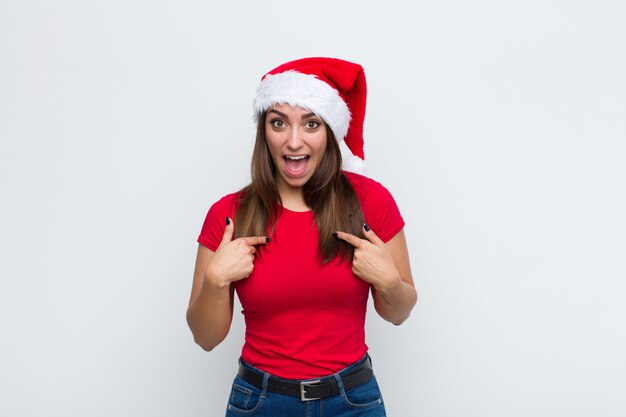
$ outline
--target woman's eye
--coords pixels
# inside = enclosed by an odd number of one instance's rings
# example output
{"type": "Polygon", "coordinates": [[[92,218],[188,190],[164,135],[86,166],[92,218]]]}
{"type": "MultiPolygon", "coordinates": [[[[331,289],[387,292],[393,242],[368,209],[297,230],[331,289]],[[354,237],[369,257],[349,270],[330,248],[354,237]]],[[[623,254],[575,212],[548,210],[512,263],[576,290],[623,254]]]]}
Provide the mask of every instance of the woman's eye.
{"type": "Polygon", "coordinates": [[[281,128],[285,126],[284,122],[283,121],[279,119],[275,119],[270,122],[272,126],[272,127],[277,128],[281,128]]]}
{"type": "Polygon", "coordinates": [[[321,125],[318,121],[311,120],[306,123],[307,128],[311,129],[315,129],[321,125]]]}

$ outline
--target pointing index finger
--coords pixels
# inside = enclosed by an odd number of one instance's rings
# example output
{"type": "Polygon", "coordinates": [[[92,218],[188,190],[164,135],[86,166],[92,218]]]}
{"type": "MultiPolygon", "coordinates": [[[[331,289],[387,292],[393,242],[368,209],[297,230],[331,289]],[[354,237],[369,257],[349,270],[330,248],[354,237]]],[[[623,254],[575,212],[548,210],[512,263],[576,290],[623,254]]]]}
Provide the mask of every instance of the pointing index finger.
{"type": "Polygon", "coordinates": [[[269,243],[270,240],[269,237],[263,236],[252,236],[250,237],[245,237],[241,238],[249,245],[252,246],[269,243]]]}
{"type": "Polygon", "coordinates": [[[337,231],[338,232],[334,232],[335,237],[339,239],[343,240],[350,244],[354,247],[358,249],[362,244],[362,239],[359,238],[349,233],[337,231]]]}

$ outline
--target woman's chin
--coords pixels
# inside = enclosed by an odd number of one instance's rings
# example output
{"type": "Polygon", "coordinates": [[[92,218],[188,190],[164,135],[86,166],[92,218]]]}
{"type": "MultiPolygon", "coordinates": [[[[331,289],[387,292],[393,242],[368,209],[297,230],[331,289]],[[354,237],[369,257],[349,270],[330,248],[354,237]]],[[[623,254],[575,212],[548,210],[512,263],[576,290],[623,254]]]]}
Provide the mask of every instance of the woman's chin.
{"type": "Polygon", "coordinates": [[[294,175],[290,173],[285,173],[281,175],[282,182],[289,188],[302,188],[308,181],[312,177],[312,173],[305,172],[298,175],[294,175]]]}

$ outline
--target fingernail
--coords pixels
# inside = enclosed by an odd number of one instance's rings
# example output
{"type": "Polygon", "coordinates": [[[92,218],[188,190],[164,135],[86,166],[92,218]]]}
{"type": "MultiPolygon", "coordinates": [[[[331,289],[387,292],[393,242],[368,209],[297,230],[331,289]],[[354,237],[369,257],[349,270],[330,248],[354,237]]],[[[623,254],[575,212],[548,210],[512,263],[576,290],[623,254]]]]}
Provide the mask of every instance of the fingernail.
{"type": "Polygon", "coordinates": [[[367,223],[364,223],[363,228],[364,226],[365,231],[370,231],[370,228],[367,223]]]}
{"type": "Polygon", "coordinates": [[[338,234],[337,232],[333,232],[332,235],[335,239],[338,239],[338,234]]]}
{"type": "Polygon", "coordinates": [[[267,244],[268,243],[270,242],[270,238],[266,236],[265,239],[267,244]]]}
{"type": "Polygon", "coordinates": [[[226,225],[229,225],[230,223],[230,221],[229,217],[226,217],[226,225]]]}

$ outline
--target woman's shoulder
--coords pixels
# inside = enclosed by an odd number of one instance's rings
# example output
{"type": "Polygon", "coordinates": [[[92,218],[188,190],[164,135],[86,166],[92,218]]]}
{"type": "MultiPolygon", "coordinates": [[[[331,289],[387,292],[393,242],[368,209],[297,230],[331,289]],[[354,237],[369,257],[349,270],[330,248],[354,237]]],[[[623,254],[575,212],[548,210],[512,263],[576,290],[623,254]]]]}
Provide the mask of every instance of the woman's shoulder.
{"type": "Polygon", "coordinates": [[[241,199],[241,191],[237,191],[237,192],[230,193],[223,196],[216,201],[215,201],[214,205],[230,205],[234,204],[241,199]]]}
{"type": "Polygon", "coordinates": [[[214,252],[216,250],[223,235],[226,217],[234,218],[239,200],[242,192],[235,192],[222,197],[213,203],[210,207],[207,213],[199,236],[197,241],[214,252]]]}
{"type": "Polygon", "coordinates": [[[349,180],[356,194],[361,206],[366,221],[385,243],[395,236],[404,226],[404,221],[394,198],[391,194],[381,183],[363,175],[348,172],[344,172],[345,177],[349,180]]]}
{"type": "Polygon", "coordinates": [[[379,182],[373,179],[360,174],[344,171],[343,174],[347,178],[357,194],[360,199],[367,197],[371,197],[371,193],[375,195],[379,193],[388,193],[388,190],[379,182]]]}
{"type": "Polygon", "coordinates": [[[209,214],[216,215],[224,215],[233,216],[237,209],[240,201],[242,193],[241,191],[237,191],[223,196],[212,203],[209,208],[209,214]]]}

